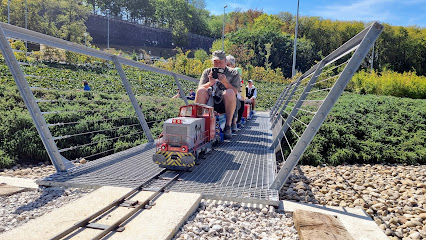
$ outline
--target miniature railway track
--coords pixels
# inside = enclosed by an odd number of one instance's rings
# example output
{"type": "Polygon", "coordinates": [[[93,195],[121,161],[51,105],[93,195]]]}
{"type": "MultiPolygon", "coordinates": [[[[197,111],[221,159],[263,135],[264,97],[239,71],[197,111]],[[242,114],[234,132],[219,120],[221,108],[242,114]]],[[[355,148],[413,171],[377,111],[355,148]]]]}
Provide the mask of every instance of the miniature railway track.
{"type": "Polygon", "coordinates": [[[104,237],[114,231],[121,232],[125,229],[119,226],[140,211],[146,208],[148,209],[155,205],[155,200],[159,198],[179,177],[181,173],[163,170],[137,187],[133,189],[121,197],[111,203],[105,207],[57,235],[50,240],[57,240],[65,238],[77,230],[83,228],[89,228],[102,230],[103,231],[91,239],[95,240],[101,239],[104,237]],[[108,212],[113,211],[120,207],[126,207],[132,210],[110,225],[106,225],[95,223],[99,220],[108,212]],[[150,191],[155,192],[149,198],[142,202],[132,201],[131,198],[142,191],[150,191]]]}

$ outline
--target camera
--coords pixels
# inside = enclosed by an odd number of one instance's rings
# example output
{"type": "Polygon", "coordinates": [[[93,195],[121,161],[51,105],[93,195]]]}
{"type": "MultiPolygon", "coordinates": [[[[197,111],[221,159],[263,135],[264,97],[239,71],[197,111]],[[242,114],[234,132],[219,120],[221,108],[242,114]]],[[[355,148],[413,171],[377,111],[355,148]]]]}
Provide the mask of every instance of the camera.
{"type": "Polygon", "coordinates": [[[212,75],[214,79],[218,79],[218,73],[224,74],[222,73],[224,73],[224,69],[222,68],[218,68],[214,67],[213,69],[212,67],[212,75]]]}

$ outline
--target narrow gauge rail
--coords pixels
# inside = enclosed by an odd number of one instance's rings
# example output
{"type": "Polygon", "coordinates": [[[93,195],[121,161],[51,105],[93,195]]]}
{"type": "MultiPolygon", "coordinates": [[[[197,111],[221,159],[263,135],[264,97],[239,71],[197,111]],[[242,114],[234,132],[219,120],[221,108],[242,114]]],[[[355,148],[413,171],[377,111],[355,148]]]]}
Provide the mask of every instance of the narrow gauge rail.
{"type": "Polygon", "coordinates": [[[120,232],[124,231],[124,227],[120,227],[120,225],[144,208],[150,208],[154,205],[154,201],[160,197],[174,182],[178,180],[180,173],[171,171],[165,169],[163,170],[137,187],[133,189],[107,206],[95,213],[52,238],[50,240],[57,240],[62,239],[80,228],[89,228],[103,230],[92,239],[95,240],[101,239],[113,231],[120,232]],[[96,221],[100,219],[99,217],[108,212],[120,207],[126,207],[131,208],[131,211],[122,217],[114,223],[110,225],[97,224],[95,221],[91,223],[92,219],[96,221]],[[143,202],[129,200],[134,196],[141,191],[152,191],[155,193],[143,202]],[[148,187],[154,182],[155,187],[148,187]]]}

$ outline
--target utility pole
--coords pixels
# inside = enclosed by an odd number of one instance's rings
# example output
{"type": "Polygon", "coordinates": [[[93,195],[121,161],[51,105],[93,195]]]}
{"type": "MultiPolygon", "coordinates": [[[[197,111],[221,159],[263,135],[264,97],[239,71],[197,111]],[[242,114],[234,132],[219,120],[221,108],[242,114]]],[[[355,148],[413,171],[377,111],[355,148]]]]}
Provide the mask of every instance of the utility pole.
{"type": "Polygon", "coordinates": [[[110,45],[109,41],[110,35],[109,31],[110,29],[109,18],[109,14],[110,10],[108,8],[107,13],[107,20],[108,18],[107,25],[107,49],[109,49],[110,45]]]}
{"type": "Polygon", "coordinates": [[[8,0],[8,24],[10,24],[10,0],[8,0]]]}
{"type": "Polygon", "coordinates": [[[224,34],[225,19],[225,10],[227,7],[227,5],[225,5],[224,8],[223,23],[223,28],[222,43],[222,51],[224,51],[224,38],[225,32],[224,34]]]}
{"type": "Polygon", "coordinates": [[[299,10],[299,0],[298,0],[297,9],[296,23],[295,32],[294,46],[293,59],[292,73],[292,77],[293,79],[296,73],[295,69],[296,61],[296,55],[297,43],[298,27],[299,10]]]}
{"type": "Polygon", "coordinates": [[[375,42],[372,47],[371,63],[371,72],[373,72],[373,65],[374,59],[375,49],[374,51],[375,42]]]}
{"type": "MultiPolygon", "coordinates": [[[[27,0],[25,0],[25,29],[27,29],[27,0]]],[[[28,52],[28,41],[25,41],[26,52],[27,50],[28,52]]]]}

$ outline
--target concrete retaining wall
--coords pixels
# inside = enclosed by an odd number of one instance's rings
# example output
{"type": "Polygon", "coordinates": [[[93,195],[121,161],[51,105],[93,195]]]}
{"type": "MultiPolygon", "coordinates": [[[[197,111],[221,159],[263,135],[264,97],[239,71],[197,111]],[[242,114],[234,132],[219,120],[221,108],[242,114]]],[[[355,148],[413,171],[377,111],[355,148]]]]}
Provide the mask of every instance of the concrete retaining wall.
{"type": "MultiPolygon", "coordinates": [[[[110,45],[138,46],[141,47],[147,46],[152,47],[168,48],[172,49],[176,47],[173,43],[171,31],[166,29],[153,28],[141,25],[115,19],[110,19],[110,45]]],[[[93,44],[107,44],[107,32],[108,20],[105,16],[90,15],[86,23],[88,31],[93,38],[93,44]]],[[[215,39],[190,33],[188,37],[188,46],[185,46],[186,49],[196,49],[200,48],[208,51],[215,39]]]]}

